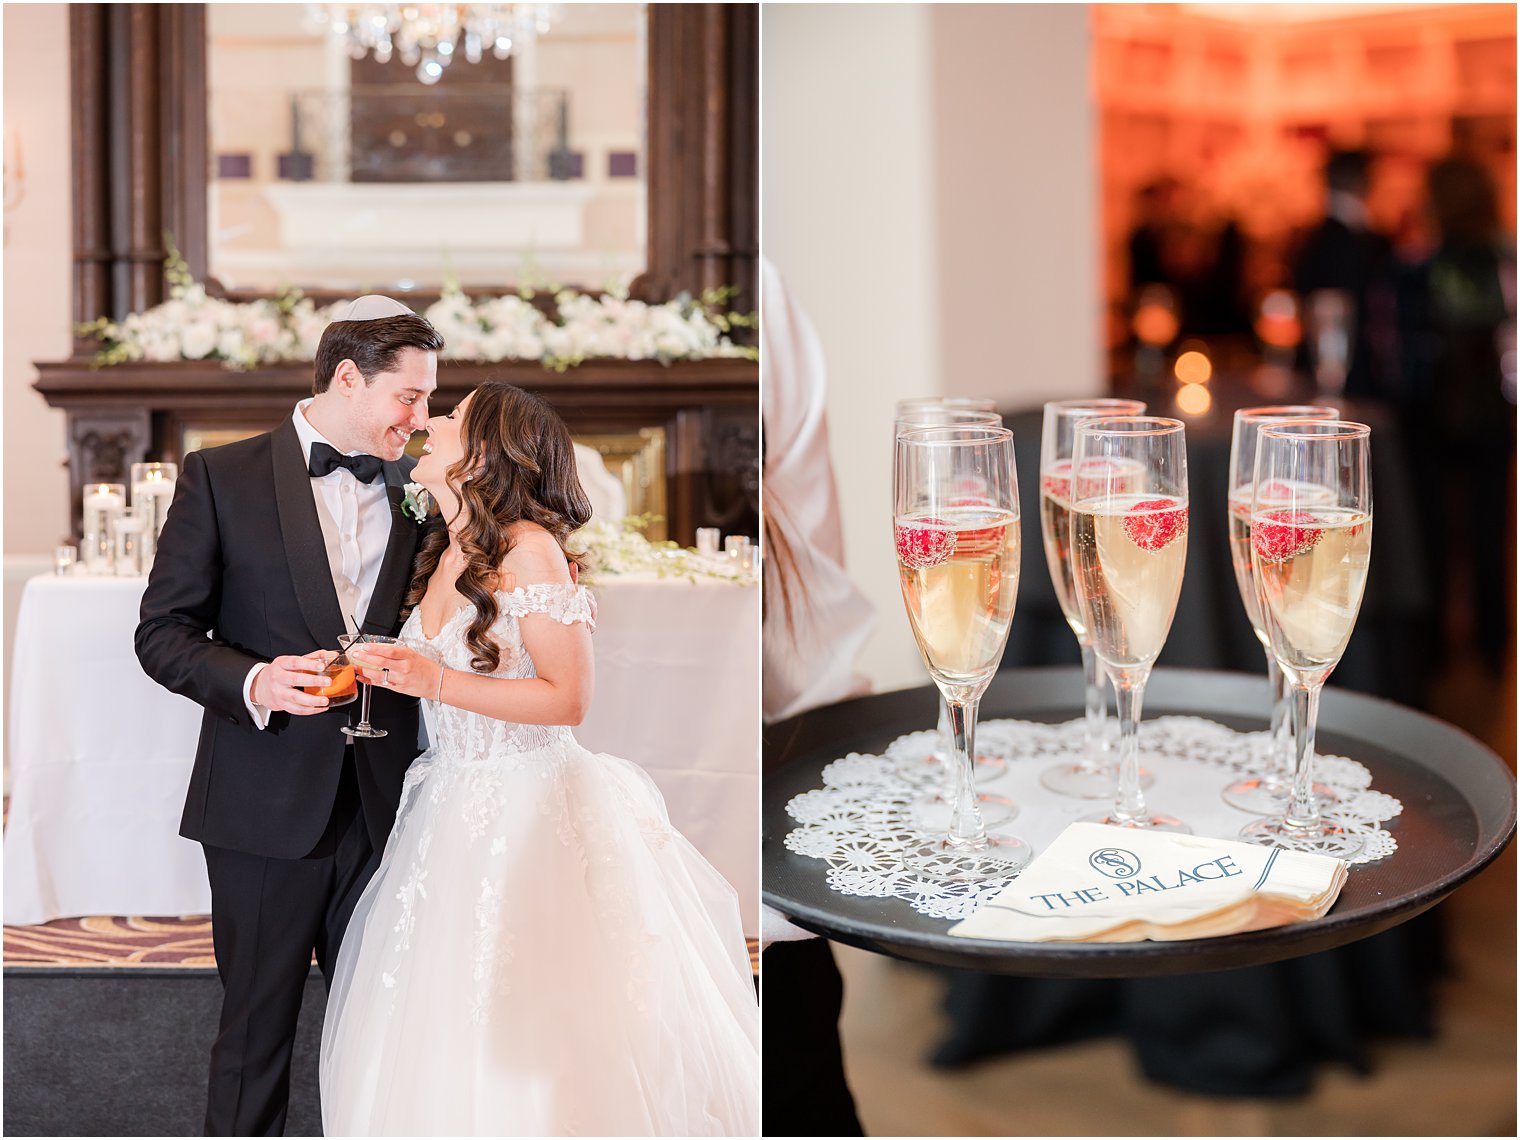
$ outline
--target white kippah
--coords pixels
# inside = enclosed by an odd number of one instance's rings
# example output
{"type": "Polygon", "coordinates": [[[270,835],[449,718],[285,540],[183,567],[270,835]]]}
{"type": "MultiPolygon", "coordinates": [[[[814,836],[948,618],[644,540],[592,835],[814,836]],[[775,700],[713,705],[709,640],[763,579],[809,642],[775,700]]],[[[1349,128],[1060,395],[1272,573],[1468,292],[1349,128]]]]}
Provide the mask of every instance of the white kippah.
{"type": "Polygon", "coordinates": [[[405,315],[414,315],[412,310],[401,302],[383,295],[372,294],[359,297],[334,314],[332,322],[349,321],[363,321],[405,315]]]}

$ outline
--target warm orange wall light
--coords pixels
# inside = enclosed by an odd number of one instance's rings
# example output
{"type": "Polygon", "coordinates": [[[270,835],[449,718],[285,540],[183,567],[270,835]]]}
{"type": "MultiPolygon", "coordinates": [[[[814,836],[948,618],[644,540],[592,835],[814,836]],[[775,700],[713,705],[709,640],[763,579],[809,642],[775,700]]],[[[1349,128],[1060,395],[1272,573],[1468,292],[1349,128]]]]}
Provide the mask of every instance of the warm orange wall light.
{"type": "Polygon", "coordinates": [[[1127,237],[1137,221],[1138,190],[1165,177],[1178,181],[1181,220],[1209,235],[1234,218],[1246,239],[1245,285],[1251,305],[1270,289],[1289,284],[1287,268],[1295,237],[1322,215],[1322,160],[1331,146],[1364,147],[1376,153],[1369,206],[1373,222],[1417,253],[1428,234],[1422,206],[1424,172],[1430,163],[1458,150],[1483,160],[1496,180],[1505,225],[1513,232],[1516,194],[1515,163],[1516,9],[1508,4],[1098,4],[1093,7],[1095,97],[1098,105],[1102,217],[1107,301],[1129,322],[1127,237]]]}

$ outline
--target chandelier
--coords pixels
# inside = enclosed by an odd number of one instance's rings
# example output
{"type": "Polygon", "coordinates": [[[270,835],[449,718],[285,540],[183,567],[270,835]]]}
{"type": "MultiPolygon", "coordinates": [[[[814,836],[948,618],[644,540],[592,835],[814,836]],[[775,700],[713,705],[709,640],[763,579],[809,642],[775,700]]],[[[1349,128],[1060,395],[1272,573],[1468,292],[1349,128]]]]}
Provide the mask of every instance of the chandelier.
{"type": "Polygon", "coordinates": [[[382,64],[397,56],[404,65],[414,68],[421,83],[436,84],[458,54],[471,63],[479,63],[488,51],[497,59],[507,59],[513,51],[548,31],[560,5],[548,3],[529,4],[311,5],[311,22],[316,29],[326,29],[344,43],[351,58],[361,59],[369,55],[382,64]]]}

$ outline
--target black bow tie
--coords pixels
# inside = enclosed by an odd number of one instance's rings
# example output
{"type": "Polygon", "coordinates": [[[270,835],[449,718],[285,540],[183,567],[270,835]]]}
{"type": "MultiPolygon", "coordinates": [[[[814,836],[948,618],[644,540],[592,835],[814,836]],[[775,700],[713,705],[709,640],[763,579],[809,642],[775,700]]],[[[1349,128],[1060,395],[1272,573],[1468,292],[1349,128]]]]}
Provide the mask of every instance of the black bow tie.
{"type": "Polygon", "coordinates": [[[361,483],[371,483],[381,476],[384,461],[375,456],[365,454],[349,456],[339,453],[334,447],[322,442],[315,442],[310,446],[309,473],[314,478],[324,477],[337,468],[347,468],[361,483]]]}

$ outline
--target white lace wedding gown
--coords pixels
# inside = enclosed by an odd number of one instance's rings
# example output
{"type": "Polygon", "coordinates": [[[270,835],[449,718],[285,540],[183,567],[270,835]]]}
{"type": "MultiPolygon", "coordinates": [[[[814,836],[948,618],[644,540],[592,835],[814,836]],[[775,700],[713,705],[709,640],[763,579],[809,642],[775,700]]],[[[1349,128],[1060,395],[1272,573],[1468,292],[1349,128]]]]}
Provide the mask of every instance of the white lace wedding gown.
{"type": "MultiPolygon", "coordinates": [[[[406,774],[399,813],[377,874],[358,903],[341,948],[324,1025],[320,1070],[324,1128],[328,1135],[759,1135],[758,1011],[735,891],[670,824],[657,787],[636,764],[581,748],[568,728],[518,725],[430,703],[432,745],[406,774]]],[[[532,677],[535,669],[520,636],[519,621],[591,622],[585,587],[539,584],[497,594],[502,612],[491,633],[503,650],[496,677],[532,677]]],[[[400,640],[452,669],[469,670],[468,605],[429,641],[414,610],[400,640]]]]}

